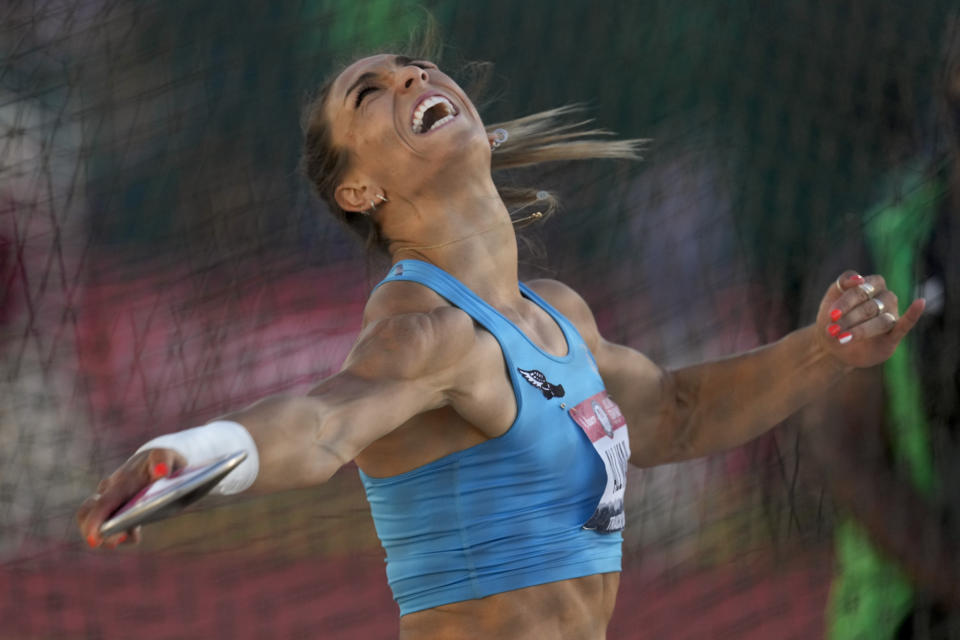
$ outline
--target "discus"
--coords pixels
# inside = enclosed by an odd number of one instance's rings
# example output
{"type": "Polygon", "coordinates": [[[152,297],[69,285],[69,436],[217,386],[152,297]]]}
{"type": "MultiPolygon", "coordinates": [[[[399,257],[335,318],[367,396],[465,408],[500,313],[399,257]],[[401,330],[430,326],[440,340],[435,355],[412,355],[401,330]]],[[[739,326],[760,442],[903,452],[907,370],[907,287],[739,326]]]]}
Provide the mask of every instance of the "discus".
{"type": "Polygon", "coordinates": [[[166,477],[160,478],[148,485],[111,515],[99,528],[99,535],[104,538],[130,529],[137,526],[171,517],[186,507],[209,493],[217,483],[237,467],[247,456],[246,451],[240,451],[198,465],[185,467],[166,477]]]}

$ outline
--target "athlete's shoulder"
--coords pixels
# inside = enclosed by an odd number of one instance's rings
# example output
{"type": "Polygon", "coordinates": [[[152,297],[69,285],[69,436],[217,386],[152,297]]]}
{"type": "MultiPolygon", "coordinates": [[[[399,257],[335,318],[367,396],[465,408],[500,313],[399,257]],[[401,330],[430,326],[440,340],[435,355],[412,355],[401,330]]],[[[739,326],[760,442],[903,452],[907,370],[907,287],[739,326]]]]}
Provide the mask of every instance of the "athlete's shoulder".
{"type": "Polygon", "coordinates": [[[435,369],[449,366],[468,351],[476,339],[475,326],[471,317],[450,304],[440,296],[428,288],[414,282],[395,281],[384,283],[372,293],[365,307],[362,330],[345,364],[346,368],[372,368],[378,371],[388,371],[401,377],[415,376],[427,369],[435,369]]]}
{"type": "Polygon", "coordinates": [[[441,308],[450,308],[451,306],[444,298],[428,287],[416,282],[397,280],[391,280],[381,284],[373,291],[368,299],[364,309],[364,326],[374,323],[384,318],[400,314],[413,313],[428,313],[441,308]]]}
{"type": "Polygon", "coordinates": [[[588,304],[580,294],[571,287],[560,281],[551,279],[538,279],[527,282],[527,286],[541,297],[574,324],[589,347],[593,349],[601,339],[594,315],[588,304]]]}

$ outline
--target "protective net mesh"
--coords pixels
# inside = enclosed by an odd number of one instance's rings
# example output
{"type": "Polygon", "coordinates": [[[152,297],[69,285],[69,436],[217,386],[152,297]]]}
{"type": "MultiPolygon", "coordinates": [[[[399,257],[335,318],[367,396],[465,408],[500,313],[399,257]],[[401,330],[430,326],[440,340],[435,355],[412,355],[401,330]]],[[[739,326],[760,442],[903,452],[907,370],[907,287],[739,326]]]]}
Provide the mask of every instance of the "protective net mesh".
{"type": "MultiPolygon", "coordinates": [[[[960,39],[950,1],[902,3],[733,0],[729,2],[454,2],[425,2],[442,29],[446,63],[488,59],[497,63],[482,114],[490,122],[578,101],[599,124],[624,136],[654,138],[643,162],[558,166],[522,176],[562,196],[562,213],[530,233],[534,249],[522,255],[524,277],[555,276],[584,293],[606,338],[636,347],[664,366],[679,366],[766,343],[811,320],[825,287],[842,269],[883,270],[903,302],[920,290],[930,307],[900,365],[878,369],[752,444],[708,459],[631,473],[621,592],[608,635],[627,638],[812,638],[960,638],[949,587],[960,581],[951,547],[960,511],[957,438],[960,287],[955,224],[959,190],[960,39]]],[[[274,392],[297,392],[338,369],[358,331],[364,298],[381,274],[313,197],[298,171],[301,108],[310,93],[352,56],[398,44],[425,18],[420,6],[404,0],[207,1],[11,0],[0,8],[0,638],[395,638],[398,612],[386,585],[382,555],[353,465],[321,487],[215,505],[149,527],[140,548],[111,553],[89,551],[76,533],[72,514],[100,480],[152,435],[192,426],[274,392]]]]}

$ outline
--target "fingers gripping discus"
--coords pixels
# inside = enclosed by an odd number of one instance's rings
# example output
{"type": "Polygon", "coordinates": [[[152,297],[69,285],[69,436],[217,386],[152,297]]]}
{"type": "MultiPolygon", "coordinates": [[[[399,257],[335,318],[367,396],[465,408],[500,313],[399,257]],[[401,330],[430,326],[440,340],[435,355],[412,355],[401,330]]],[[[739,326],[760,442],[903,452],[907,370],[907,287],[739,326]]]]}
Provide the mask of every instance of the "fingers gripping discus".
{"type": "Polygon", "coordinates": [[[103,538],[117,534],[137,526],[171,517],[207,494],[226,476],[239,466],[247,457],[247,452],[240,451],[199,465],[186,467],[167,477],[160,478],[146,487],[117,510],[100,526],[99,533],[103,538]]]}

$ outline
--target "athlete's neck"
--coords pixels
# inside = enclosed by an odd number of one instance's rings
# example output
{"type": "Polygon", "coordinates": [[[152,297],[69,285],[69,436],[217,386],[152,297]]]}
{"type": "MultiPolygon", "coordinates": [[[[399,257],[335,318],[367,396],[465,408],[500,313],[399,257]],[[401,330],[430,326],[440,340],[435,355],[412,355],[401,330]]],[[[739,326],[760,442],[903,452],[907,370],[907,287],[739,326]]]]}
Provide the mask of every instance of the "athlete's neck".
{"type": "Polygon", "coordinates": [[[390,239],[389,249],[393,262],[405,259],[418,259],[432,264],[451,274],[494,306],[511,304],[519,297],[516,236],[507,210],[490,180],[489,187],[456,194],[446,194],[441,198],[419,198],[416,204],[397,208],[381,221],[384,234],[390,239]]]}

